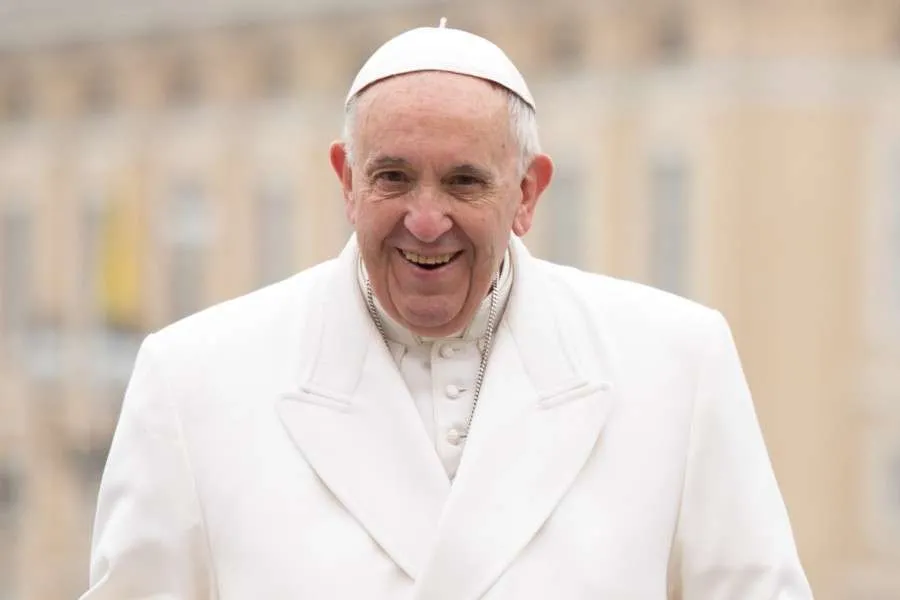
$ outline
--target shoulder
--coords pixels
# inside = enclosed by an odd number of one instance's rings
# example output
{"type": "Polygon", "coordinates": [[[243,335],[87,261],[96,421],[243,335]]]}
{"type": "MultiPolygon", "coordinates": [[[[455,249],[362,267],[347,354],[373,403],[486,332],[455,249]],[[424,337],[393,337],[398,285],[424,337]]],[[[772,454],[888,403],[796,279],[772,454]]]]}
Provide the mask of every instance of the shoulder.
{"type": "Polygon", "coordinates": [[[542,274],[550,280],[555,289],[574,300],[579,300],[596,310],[612,312],[621,317],[632,316],[642,318],[649,318],[656,321],[708,319],[713,318],[716,311],[696,301],[647,285],[536,259],[536,263],[542,274]]]}
{"type": "Polygon", "coordinates": [[[574,322],[591,323],[605,334],[621,341],[621,345],[632,347],[661,347],[675,352],[698,351],[708,336],[728,326],[719,312],[698,302],[647,285],[589,272],[536,259],[536,265],[546,279],[563,318],[574,322]]]}
{"type": "Polygon", "coordinates": [[[334,269],[336,260],[332,259],[304,270],[286,279],[243,295],[219,303],[168,325],[152,334],[153,344],[157,347],[164,347],[167,352],[192,354],[213,348],[219,351],[229,347],[239,347],[268,340],[274,343],[280,333],[290,328],[292,323],[301,321],[300,317],[310,309],[311,299],[318,296],[313,292],[326,280],[327,274],[334,269]]]}

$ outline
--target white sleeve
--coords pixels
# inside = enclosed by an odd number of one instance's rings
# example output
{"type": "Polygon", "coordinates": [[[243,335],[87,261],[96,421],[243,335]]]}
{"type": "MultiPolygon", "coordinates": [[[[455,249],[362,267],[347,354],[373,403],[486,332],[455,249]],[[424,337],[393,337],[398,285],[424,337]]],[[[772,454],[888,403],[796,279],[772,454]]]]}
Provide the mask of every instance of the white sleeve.
{"type": "Polygon", "coordinates": [[[125,397],[101,483],[93,535],[90,572],[90,587],[81,600],[210,600],[215,598],[214,585],[208,563],[208,548],[194,484],[183,445],[178,417],[154,357],[155,341],[151,335],[142,345],[125,397]]]}
{"type": "Polygon", "coordinates": [[[670,599],[678,600],[812,600],[812,594],[798,557],[788,516],[763,439],[749,390],[728,325],[719,313],[715,314],[699,373],[693,414],[681,507],[670,569],[670,599]]]}

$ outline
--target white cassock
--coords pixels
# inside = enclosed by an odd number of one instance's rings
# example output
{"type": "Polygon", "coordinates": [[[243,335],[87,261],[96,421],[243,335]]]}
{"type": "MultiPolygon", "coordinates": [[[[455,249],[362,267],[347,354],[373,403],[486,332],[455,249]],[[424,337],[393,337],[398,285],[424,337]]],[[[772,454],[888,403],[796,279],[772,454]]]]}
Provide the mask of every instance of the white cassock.
{"type": "MultiPolygon", "coordinates": [[[[465,431],[465,425],[475,403],[474,384],[482,356],[478,346],[489,324],[490,294],[481,303],[470,325],[457,335],[444,339],[423,338],[412,333],[392,319],[373,296],[374,306],[384,327],[390,352],[417,408],[427,433],[449,477],[454,478],[461,460],[466,439],[460,439],[457,434],[465,431]]],[[[499,287],[498,314],[503,315],[513,280],[511,262],[507,251],[496,283],[499,287]]],[[[359,282],[361,290],[365,290],[366,271],[360,259],[359,264],[359,282]]]]}
{"type": "Polygon", "coordinates": [[[689,600],[810,600],[809,590],[728,327],[719,313],[660,291],[536,260],[515,237],[511,242],[508,301],[495,338],[473,428],[459,457],[442,454],[442,432],[464,414],[450,400],[465,404],[472,357],[452,367],[434,363],[466,356],[469,339],[384,344],[368,314],[358,283],[358,249],[352,240],[339,257],[278,284],[198,314],[148,337],[139,355],[101,485],[91,564],[91,586],[83,600],[297,599],[512,600],[530,599],[689,600]],[[448,386],[459,383],[459,395],[448,398],[448,386]],[[432,372],[422,376],[427,351],[432,372]]]}

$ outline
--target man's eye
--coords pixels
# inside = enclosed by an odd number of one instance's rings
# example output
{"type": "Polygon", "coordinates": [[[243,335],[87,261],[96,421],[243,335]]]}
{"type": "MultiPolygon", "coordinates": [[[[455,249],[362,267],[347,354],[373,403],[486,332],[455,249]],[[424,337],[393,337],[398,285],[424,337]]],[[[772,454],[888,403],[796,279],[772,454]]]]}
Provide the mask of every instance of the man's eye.
{"type": "Polygon", "coordinates": [[[455,175],[450,179],[450,183],[455,186],[468,187],[482,185],[482,181],[478,178],[474,176],[470,175],[455,175]]]}
{"type": "Polygon", "coordinates": [[[376,174],[375,177],[376,181],[380,181],[388,183],[405,183],[408,179],[404,173],[400,171],[384,171],[376,174]]]}

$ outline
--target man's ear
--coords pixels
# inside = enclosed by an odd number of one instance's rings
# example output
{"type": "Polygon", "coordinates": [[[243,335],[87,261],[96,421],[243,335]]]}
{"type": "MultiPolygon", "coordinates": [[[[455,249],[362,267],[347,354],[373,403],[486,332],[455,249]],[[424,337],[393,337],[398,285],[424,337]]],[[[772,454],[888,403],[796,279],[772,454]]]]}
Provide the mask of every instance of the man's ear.
{"type": "Polygon", "coordinates": [[[554,169],[553,163],[549,156],[544,154],[538,154],[532,161],[528,167],[521,181],[521,188],[522,198],[513,221],[513,232],[520,237],[524,236],[531,228],[536,207],[541,195],[550,183],[554,169]]]}
{"type": "Polygon", "coordinates": [[[341,185],[345,208],[345,213],[350,223],[355,225],[355,207],[352,196],[352,172],[349,157],[346,151],[346,147],[344,143],[340,141],[336,141],[331,144],[329,151],[329,157],[331,165],[341,185]]]}

